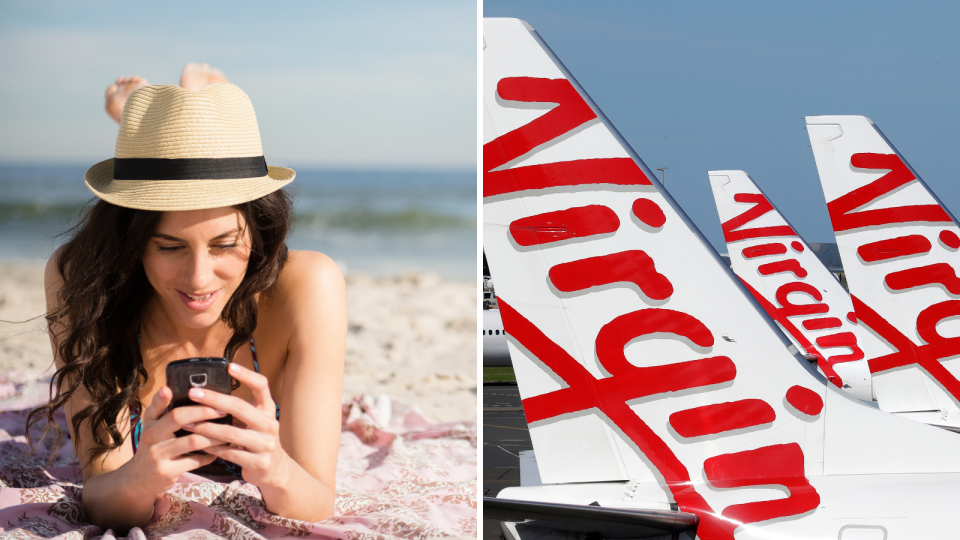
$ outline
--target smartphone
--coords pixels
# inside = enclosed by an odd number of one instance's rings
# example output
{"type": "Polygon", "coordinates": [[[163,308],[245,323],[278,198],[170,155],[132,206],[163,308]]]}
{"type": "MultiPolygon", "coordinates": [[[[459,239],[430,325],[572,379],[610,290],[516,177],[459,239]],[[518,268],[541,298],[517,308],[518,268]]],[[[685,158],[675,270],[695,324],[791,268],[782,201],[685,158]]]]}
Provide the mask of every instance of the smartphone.
{"type": "MultiPolygon", "coordinates": [[[[213,391],[228,395],[231,395],[232,379],[228,371],[229,362],[224,358],[206,357],[202,358],[192,358],[175,361],[166,366],[166,376],[167,386],[171,388],[173,397],[167,411],[179,407],[197,404],[188,397],[188,391],[192,388],[200,388],[206,391],[213,391]]],[[[209,422],[231,425],[233,420],[230,414],[226,416],[209,420],[209,422]]],[[[174,433],[177,437],[188,436],[190,432],[181,429],[174,433]]]]}

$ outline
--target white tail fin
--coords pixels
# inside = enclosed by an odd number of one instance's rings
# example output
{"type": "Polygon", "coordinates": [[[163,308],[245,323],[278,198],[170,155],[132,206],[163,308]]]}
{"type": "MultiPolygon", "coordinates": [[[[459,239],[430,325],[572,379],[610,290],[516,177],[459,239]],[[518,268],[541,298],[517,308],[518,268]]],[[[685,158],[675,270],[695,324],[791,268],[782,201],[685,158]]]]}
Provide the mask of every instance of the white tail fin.
{"type": "Polygon", "coordinates": [[[855,308],[862,331],[862,345],[872,371],[875,393],[881,408],[933,424],[960,425],[960,381],[956,378],[960,370],[960,337],[943,337],[958,335],[960,284],[955,267],[960,240],[956,222],[869,118],[858,116],[807,117],[807,127],[855,308]]]}
{"type": "Polygon", "coordinates": [[[858,343],[858,330],[850,296],[745,171],[710,171],[709,176],[733,270],[746,284],[750,291],[771,317],[778,322],[795,344],[816,358],[819,369],[831,382],[861,400],[872,401],[869,369],[858,343]]]}
{"type": "MultiPolygon", "coordinates": [[[[516,19],[484,19],[483,83],[484,125],[484,249],[497,286],[498,300],[543,484],[627,480],[656,482],[670,501],[700,517],[697,536],[704,539],[730,539],[739,527],[766,526],[785,537],[796,534],[795,522],[819,511],[820,491],[809,479],[824,474],[960,471],[960,441],[954,434],[897,418],[862,405],[826,383],[746,293],[713,250],[668,195],[659,190],[655,179],[528,24],[516,19]]],[[[843,510],[842,494],[832,500],[843,510]]]]}

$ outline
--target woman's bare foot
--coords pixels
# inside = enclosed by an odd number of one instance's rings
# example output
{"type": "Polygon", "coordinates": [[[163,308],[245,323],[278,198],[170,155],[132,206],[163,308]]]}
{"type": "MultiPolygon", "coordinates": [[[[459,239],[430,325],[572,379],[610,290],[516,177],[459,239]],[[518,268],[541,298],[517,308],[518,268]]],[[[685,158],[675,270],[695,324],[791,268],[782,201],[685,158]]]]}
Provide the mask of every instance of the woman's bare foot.
{"type": "Polygon", "coordinates": [[[135,91],[140,88],[150,84],[146,79],[139,76],[130,76],[126,77],[119,77],[114,84],[108,87],[105,93],[105,109],[108,115],[118,123],[121,122],[122,111],[128,97],[135,91]]]}
{"type": "Polygon", "coordinates": [[[228,82],[227,78],[219,69],[213,68],[207,63],[198,64],[196,63],[188,63],[184,68],[180,80],[180,86],[186,90],[195,91],[199,91],[212,84],[228,82]]]}

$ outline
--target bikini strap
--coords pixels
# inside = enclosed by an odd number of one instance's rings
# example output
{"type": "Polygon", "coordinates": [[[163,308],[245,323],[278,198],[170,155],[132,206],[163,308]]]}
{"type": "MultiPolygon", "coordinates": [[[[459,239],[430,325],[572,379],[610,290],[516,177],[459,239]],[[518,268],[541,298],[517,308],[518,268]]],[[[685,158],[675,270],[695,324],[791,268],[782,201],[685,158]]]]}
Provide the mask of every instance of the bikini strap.
{"type": "Polygon", "coordinates": [[[260,373],[257,355],[252,335],[249,341],[253,362],[256,373],[260,373]]]}
{"type": "MultiPolygon", "coordinates": [[[[253,339],[251,336],[250,341],[250,345],[254,367],[256,372],[260,374],[258,362],[257,355],[253,339]]],[[[280,407],[278,403],[276,403],[276,417],[279,421],[280,415],[280,407]]]]}

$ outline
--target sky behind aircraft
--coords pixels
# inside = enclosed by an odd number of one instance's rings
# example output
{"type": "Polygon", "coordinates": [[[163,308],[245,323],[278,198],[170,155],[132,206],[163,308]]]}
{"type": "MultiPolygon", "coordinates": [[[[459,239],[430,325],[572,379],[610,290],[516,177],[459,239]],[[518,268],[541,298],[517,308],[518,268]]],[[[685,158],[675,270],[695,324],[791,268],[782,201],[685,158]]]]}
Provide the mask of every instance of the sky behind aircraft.
{"type": "Polygon", "coordinates": [[[952,158],[960,145],[958,93],[960,86],[960,36],[951,25],[960,15],[960,5],[940,1],[908,6],[891,2],[855,3],[802,2],[796,3],[728,2],[717,4],[685,2],[660,3],[484,0],[484,17],[519,17],[532,24],[650,168],[665,167],[666,187],[713,245],[721,252],[726,251],[708,180],[707,170],[747,169],[803,237],[810,242],[834,242],[803,118],[808,115],[863,114],[876,121],[949,209],[960,212],[960,191],[952,158]]]}
{"type": "Polygon", "coordinates": [[[281,4],[246,2],[165,2],[161,5],[111,1],[81,2],[64,0],[43,3],[0,1],[0,145],[0,163],[91,163],[111,156],[118,126],[103,112],[103,92],[118,76],[140,74],[154,84],[176,84],[186,62],[207,62],[220,69],[250,96],[257,112],[266,157],[272,164],[298,166],[472,170],[476,165],[476,3],[472,1],[358,2],[288,2],[281,4]]]}

